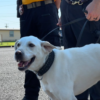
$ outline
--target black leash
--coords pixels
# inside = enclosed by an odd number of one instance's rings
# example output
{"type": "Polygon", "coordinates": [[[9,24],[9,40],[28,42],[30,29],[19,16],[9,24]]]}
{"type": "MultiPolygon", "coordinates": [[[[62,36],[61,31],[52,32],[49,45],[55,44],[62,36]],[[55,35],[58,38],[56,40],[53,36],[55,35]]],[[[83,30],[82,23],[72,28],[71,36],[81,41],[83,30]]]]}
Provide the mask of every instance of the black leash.
{"type": "Polygon", "coordinates": [[[89,20],[86,20],[82,28],[77,41],[76,47],[78,47],[80,43],[83,32],[86,25],[88,21],[89,20]]]}
{"type": "MultiPolygon", "coordinates": [[[[79,21],[86,19],[86,17],[81,17],[83,18],[79,18],[75,20],[74,20],[63,25],[61,27],[70,25],[79,21]]],[[[52,30],[41,39],[43,40],[50,34],[57,29],[60,28],[59,26],[57,27],[52,30]]],[[[83,30],[85,26],[81,29],[83,30]]],[[[81,34],[84,32],[82,31],[81,30],[82,33],[81,34]]]]}
{"type": "Polygon", "coordinates": [[[96,42],[96,43],[100,43],[100,31],[95,32],[97,33],[98,38],[96,42]]]}

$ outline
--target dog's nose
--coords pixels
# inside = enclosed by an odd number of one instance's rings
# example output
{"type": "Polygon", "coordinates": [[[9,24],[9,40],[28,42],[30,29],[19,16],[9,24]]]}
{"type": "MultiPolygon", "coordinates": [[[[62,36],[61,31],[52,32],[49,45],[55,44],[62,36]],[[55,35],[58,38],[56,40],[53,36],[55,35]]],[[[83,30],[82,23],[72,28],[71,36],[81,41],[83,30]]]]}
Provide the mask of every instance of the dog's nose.
{"type": "Polygon", "coordinates": [[[17,61],[21,61],[22,59],[22,53],[19,49],[17,52],[16,50],[15,56],[17,61]]]}
{"type": "Polygon", "coordinates": [[[22,54],[22,52],[20,51],[18,51],[14,54],[17,56],[21,56],[22,54]]]}

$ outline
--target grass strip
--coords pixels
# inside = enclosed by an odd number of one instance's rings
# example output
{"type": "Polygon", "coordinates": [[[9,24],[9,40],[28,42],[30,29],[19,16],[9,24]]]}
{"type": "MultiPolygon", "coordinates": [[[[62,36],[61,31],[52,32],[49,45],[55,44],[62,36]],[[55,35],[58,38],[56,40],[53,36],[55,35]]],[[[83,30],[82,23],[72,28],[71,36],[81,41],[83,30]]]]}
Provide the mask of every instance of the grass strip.
{"type": "Polygon", "coordinates": [[[15,42],[0,42],[0,46],[2,47],[7,46],[14,46],[15,44],[15,42]]]}

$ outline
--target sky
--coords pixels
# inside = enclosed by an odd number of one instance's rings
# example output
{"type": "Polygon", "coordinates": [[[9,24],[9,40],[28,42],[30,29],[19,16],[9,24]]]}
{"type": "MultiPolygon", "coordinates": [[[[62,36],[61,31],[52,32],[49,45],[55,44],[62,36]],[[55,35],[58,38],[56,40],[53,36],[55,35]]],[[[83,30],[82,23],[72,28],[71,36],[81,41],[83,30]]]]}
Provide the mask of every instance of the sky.
{"type": "Polygon", "coordinates": [[[4,28],[2,29],[7,28],[5,26],[7,25],[9,29],[19,29],[19,18],[16,17],[16,0],[0,0],[0,29],[4,28]]]}
{"type": "MultiPolygon", "coordinates": [[[[0,0],[0,29],[5,29],[6,27],[5,28],[6,24],[8,26],[7,29],[19,29],[19,18],[17,18],[17,10],[16,12],[17,7],[15,6],[17,6],[16,1],[18,0],[0,0]]],[[[59,17],[61,14],[59,9],[59,11],[59,17]]]]}

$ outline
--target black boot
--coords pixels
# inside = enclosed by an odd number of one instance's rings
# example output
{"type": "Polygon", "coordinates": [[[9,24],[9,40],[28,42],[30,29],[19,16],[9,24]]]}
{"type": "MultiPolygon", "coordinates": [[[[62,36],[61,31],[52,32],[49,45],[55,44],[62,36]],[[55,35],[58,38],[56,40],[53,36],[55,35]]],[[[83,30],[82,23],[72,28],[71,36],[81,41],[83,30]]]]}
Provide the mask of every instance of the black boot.
{"type": "Polygon", "coordinates": [[[25,73],[25,82],[24,86],[25,90],[25,97],[21,100],[38,100],[39,92],[40,88],[40,84],[39,80],[38,80],[36,75],[31,71],[28,71],[28,69],[25,73]]]}
{"type": "Polygon", "coordinates": [[[29,98],[24,97],[22,100],[38,100],[38,98],[31,99],[29,98]]]}

